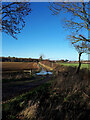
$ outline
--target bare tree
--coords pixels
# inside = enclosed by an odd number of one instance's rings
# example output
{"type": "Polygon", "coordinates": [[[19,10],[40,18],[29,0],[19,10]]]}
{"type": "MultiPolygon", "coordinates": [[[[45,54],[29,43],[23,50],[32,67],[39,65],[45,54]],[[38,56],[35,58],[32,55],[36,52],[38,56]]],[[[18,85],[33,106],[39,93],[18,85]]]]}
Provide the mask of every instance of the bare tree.
{"type": "Polygon", "coordinates": [[[42,61],[44,57],[44,55],[42,53],[39,58],[40,61],[42,61]]]}
{"type": "Polygon", "coordinates": [[[0,25],[2,25],[2,31],[6,33],[11,35],[12,37],[17,39],[16,35],[21,32],[21,30],[25,25],[25,16],[26,16],[31,12],[30,3],[28,2],[2,2],[2,8],[0,9],[0,13],[2,13],[2,23],[0,19],[0,25]]]}
{"type": "Polygon", "coordinates": [[[77,70],[76,73],[80,73],[79,72],[81,65],[81,57],[82,53],[89,53],[88,47],[89,48],[90,47],[88,41],[85,41],[79,39],[79,37],[77,41],[74,35],[73,37],[70,37],[70,38],[72,42],[72,43],[78,52],[79,56],[79,65],[77,70]]]}
{"type": "Polygon", "coordinates": [[[88,53],[90,49],[90,38],[88,38],[88,31],[90,31],[90,13],[88,12],[90,8],[89,9],[89,5],[90,3],[88,2],[71,2],[73,3],[67,2],[58,2],[54,3],[50,3],[50,7],[49,7],[50,9],[53,13],[53,15],[56,15],[60,13],[67,13],[68,14],[69,12],[69,16],[66,16],[66,14],[65,15],[66,17],[64,23],[64,28],[67,28],[65,29],[70,30],[70,34],[68,38],[72,41],[71,42],[77,50],[79,54],[79,64],[77,72],[78,74],[81,65],[80,58],[82,53],[88,53]]]}

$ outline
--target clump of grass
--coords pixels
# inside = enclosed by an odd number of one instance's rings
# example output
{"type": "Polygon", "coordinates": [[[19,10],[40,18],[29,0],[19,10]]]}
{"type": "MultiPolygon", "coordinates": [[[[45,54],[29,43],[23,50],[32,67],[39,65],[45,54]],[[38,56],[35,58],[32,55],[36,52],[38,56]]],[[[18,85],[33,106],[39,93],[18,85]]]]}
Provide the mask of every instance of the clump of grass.
{"type": "Polygon", "coordinates": [[[19,97],[15,97],[14,99],[9,100],[9,102],[3,104],[2,106],[3,120],[5,119],[10,120],[15,118],[16,120],[15,116],[21,111],[27,107],[28,107],[28,101],[30,101],[31,99],[33,105],[37,100],[38,102],[38,100],[41,94],[42,96],[47,90],[48,86],[50,86],[50,83],[47,83],[43,85],[36,88],[32,91],[26,93],[18,96],[19,97]]]}

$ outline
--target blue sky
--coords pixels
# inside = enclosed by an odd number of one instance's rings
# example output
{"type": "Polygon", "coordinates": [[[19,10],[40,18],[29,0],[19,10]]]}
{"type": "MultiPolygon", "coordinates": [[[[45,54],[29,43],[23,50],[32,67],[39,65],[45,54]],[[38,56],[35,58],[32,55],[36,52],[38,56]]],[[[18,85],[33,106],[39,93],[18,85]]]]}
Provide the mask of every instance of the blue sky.
{"type": "MultiPolygon", "coordinates": [[[[25,18],[26,24],[26,25],[23,29],[20,34],[17,35],[18,40],[15,39],[8,35],[4,33],[2,33],[2,56],[20,57],[33,58],[39,58],[41,54],[43,54],[45,59],[65,59],[74,60],[78,60],[78,53],[75,49],[71,44],[69,40],[67,40],[67,35],[70,33],[67,31],[63,28],[63,15],[65,14],[60,14],[56,16],[52,15],[51,12],[48,7],[48,5],[50,4],[42,2],[44,3],[37,2],[39,3],[32,2],[34,3],[31,3],[31,7],[32,11],[30,15],[29,15],[25,18]]],[[[81,59],[85,60],[88,59],[88,55],[83,54],[81,59]]]]}

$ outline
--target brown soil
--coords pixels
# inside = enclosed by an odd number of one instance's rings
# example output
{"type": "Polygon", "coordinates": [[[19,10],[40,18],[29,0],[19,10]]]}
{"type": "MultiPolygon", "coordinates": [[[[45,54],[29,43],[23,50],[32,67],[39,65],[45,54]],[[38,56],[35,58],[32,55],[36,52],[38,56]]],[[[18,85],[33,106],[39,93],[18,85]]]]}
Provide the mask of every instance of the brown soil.
{"type": "Polygon", "coordinates": [[[39,67],[37,63],[35,62],[2,62],[2,71],[13,71],[26,70],[35,69],[39,69],[39,67]]]}

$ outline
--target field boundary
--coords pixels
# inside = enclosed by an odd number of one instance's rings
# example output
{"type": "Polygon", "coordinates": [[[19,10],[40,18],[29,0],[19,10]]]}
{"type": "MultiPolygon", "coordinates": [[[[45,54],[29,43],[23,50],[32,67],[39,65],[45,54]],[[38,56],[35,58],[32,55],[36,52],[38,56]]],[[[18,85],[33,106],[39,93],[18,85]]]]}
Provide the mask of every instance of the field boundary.
{"type": "Polygon", "coordinates": [[[53,70],[55,69],[51,67],[50,67],[39,62],[39,66],[40,65],[48,70],[52,71],[53,70]]]}

